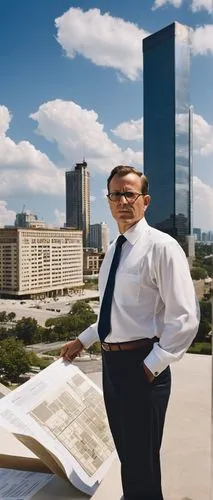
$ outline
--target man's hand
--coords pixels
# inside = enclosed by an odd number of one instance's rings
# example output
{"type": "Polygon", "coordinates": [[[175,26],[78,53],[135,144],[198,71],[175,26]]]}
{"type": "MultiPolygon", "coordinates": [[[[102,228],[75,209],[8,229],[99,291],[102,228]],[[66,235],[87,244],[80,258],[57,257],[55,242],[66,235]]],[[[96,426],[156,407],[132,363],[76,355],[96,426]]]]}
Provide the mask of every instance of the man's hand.
{"type": "Polygon", "coordinates": [[[83,350],[83,346],[79,339],[75,339],[65,344],[62,348],[60,353],[60,357],[63,357],[63,359],[70,362],[83,350]]]}
{"type": "Polygon", "coordinates": [[[153,374],[148,368],[145,364],[144,362],[143,365],[144,370],[149,382],[152,383],[154,379],[155,378],[153,374]]]}

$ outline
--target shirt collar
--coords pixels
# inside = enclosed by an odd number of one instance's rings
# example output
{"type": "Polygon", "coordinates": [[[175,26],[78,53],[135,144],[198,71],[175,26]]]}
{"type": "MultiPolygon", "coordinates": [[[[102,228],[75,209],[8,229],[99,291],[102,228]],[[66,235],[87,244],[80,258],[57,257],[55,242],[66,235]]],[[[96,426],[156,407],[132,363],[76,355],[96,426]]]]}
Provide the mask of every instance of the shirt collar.
{"type": "Polygon", "coordinates": [[[145,218],[143,216],[143,218],[139,220],[136,224],[128,229],[124,234],[124,235],[128,241],[132,246],[136,243],[136,241],[148,231],[149,227],[149,226],[145,218]]]}

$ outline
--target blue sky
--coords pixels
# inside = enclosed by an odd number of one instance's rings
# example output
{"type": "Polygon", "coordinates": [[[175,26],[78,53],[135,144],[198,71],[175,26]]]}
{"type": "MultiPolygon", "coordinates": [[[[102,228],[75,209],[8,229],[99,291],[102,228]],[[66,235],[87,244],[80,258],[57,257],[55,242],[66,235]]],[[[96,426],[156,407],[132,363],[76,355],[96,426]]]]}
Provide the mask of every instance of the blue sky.
{"type": "Polygon", "coordinates": [[[143,68],[141,39],[175,21],[192,26],[191,91],[191,103],[194,107],[194,226],[213,230],[213,26],[212,0],[118,0],[86,1],[50,0],[0,0],[1,44],[0,117],[0,225],[13,223],[15,215],[25,205],[28,210],[34,211],[49,224],[61,225],[65,218],[65,185],[64,172],[85,156],[91,175],[91,223],[105,221],[109,225],[111,239],[116,233],[116,226],[109,213],[105,196],[106,177],[114,165],[121,163],[131,164],[143,170],[143,151],[142,128],[143,107],[142,102],[143,68]]]}

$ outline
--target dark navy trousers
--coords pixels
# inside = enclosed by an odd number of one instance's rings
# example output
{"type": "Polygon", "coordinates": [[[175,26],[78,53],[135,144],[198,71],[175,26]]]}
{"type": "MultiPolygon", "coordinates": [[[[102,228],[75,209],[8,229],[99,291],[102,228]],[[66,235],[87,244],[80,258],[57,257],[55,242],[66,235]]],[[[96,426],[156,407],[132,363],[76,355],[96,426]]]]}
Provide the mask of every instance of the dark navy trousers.
{"type": "Polygon", "coordinates": [[[105,404],[111,431],[121,464],[121,477],[125,500],[163,500],[161,484],[160,450],[166,411],[170,394],[171,382],[170,367],[166,368],[152,383],[149,382],[142,366],[143,359],[147,356],[152,347],[145,347],[134,350],[106,351],[102,349],[103,371],[103,387],[105,404]]]}

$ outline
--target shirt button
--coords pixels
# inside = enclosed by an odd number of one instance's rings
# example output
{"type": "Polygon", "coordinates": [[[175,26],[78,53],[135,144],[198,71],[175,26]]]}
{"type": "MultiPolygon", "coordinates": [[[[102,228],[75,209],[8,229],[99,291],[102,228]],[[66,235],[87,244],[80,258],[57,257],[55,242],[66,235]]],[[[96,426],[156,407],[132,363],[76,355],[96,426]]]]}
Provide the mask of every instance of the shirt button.
{"type": "Polygon", "coordinates": [[[156,378],[159,374],[159,372],[155,371],[154,374],[154,375],[156,378]]]}

